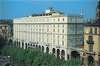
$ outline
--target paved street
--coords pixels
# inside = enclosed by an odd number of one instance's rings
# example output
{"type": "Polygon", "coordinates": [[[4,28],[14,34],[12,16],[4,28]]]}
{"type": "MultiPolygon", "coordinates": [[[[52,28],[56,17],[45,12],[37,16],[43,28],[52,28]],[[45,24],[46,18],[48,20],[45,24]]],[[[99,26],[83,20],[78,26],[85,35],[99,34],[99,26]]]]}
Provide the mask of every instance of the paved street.
{"type": "Polygon", "coordinates": [[[10,61],[8,57],[9,56],[0,56],[0,66],[12,66],[10,63],[10,61]]]}

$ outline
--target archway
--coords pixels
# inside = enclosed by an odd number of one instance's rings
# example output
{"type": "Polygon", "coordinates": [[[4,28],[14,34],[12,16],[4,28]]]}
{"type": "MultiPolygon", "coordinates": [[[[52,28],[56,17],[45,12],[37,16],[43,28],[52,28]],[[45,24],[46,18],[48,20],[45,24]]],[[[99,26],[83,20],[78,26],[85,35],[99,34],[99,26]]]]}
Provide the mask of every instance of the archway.
{"type": "Polygon", "coordinates": [[[46,47],[46,53],[49,53],[49,49],[50,48],[46,47]]]}
{"type": "Polygon", "coordinates": [[[65,51],[63,49],[61,52],[61,59],[64,59],[65,57],[65,51]]]}
{"type": "Polygon", "coordinates": [[[18,47],[20,48],[20,40],[18,43],[18,47]]]}
{"type": "Polygon", "coordinates": [[[57,58],[60,58],[60,51],[61,50],[57,49],[57,58]]]}
{"type": "Polygon", "coordinates": [[[18,47],[18,43],[20,42],[17,41],[16,47],[18,47]]]}
{"type": "Polygon", "coordinates": [[[94,62],[94,58],[92,56],[88,56],[88,66],[94,65],[93,64],[94,62]]]}
{"type": "Polygon", "coordinates": [[[28,42],[28,47],[29,49],[30,45],[28,42]]]}
{"type": "Polygon", "coordinates": [[[31,42],[31,46],[32,48],[32,44],[31,42]]]}
{"type": "Polygon", "coordinates": [[[18,41],[16,41],[15,47],[17,47],[18,41]]]}
{"type": "Polygon", "coordinates": [[[55,48],[53,48],[52,51],[53,54],[55,54],[55,48]]]}
{"type": "Polygon", "coordinates": [[[80,58],[80,54],[76,51],[72,51],[71,54],[71,58],[76,58],[74,59],[79,58],[80,58]]]}
{"type": "Polygon", "coordinates": [[[41,48],[41,46],[39,45],[40,50],[41,48]]]}
{"type": "Polygon", "coordinates": [[[67,58],[69,61],[70,57],[69,54],[67,54],[67,58]]]}
{"type": "Polygon", "coordinates": [[[34,43],[33,45],[33,49],[35,47],[34,43]]]}
{"type": "Polygon", "coordinates": [[[24,42],[22,42],[22,48],[24,48],[24,42]]]}
{"type": "Polygon", "coordinates": [[[44,46],[42,46],[42,51],[44,51],[44,46]]]}
{"type": "Polygon", "coordinates": [[[36,45],[36,48],[38,48],[38,45],[36,45]]]}
{"type": "Polygon", "coordinates": [[[27,48],[27,43],[25,43],[25,48],[27,48]]]}
{"type": "Polygon", "coordinates": [[[8,45],[12,45],[13,43],[14,42],[10,39],[8,43],[8,45]]]}

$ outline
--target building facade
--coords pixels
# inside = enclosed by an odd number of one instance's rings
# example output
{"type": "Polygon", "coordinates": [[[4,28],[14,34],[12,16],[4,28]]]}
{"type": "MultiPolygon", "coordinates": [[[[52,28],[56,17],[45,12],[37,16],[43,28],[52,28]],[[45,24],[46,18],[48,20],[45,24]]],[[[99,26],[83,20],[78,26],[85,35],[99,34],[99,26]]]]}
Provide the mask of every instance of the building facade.
{"type": "Polygon", "coordinates": [[[14,34],[13,39],[15,40],[13,40],[16,44],[17,47],[24,48],[24,49],[29,48],[35,48],[33,47],[39,48],[43,51],[51,54],[54,54],[56,57],[61,58],[66,60],[70,58],[71,54],[71,53],[74,49],[71,48],[76,48],[76,47],[78,48],[82,46],[83,42],[83,17],[80,15],[70,15],[64,16],[64,14],[62,12],[55,10],[51,8],[47,10],[43,13],[39,14],[34,14],[31,16],[19,18],[14,19],[13,22],[13,26],[14,30],[13,32],[14,34]]]}
{"type": "Polygon", "coordinates": [[[12,36],[13,30],[12,32],[13,29],[12,24],[13,26],[12,22],[13,21],[8,19],[6,20],[0,20],[0,37],[4,38],[4,39],[8,38],[12,36]]]}
{"type": "Polygon", "coordinates": [[[99,0],[97,5],[96,12],[97,10],[96,15],[96,20],[92,21],[89,22],[91,23],[87,23],[84,28],[84,49],[85,49],[83,57],[84,57],[84,64],[87,66],[91,66],[91,64],[94,66],[100,66],[100,2],[99,0]]]}

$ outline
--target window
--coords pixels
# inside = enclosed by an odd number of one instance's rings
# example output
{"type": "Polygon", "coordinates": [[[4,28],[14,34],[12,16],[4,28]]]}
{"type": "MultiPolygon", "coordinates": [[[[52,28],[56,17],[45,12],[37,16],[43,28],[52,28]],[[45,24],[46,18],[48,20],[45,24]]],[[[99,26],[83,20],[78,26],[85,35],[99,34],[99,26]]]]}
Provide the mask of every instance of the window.
{"type": "Polygon", "coordinates": [[[62,33],[64,33],[64,29],[62,29],[62,33]]]}
{"type": "Polygon", "coordinates": [[[61,26],[64,27],[64,24],[61,26]]]}
{"type": "Polygon", "coordinates": [[[47,32],[49,32],[49,29],[47,29],[47,32]]]}
{"type": "Polygon", "coordinates": [[[62,45],[64,45],[64,41],[62,41],[62,45]]]}
{"type": "Polygon", "coordinates": [[[90,27],[90,32],[93,33],[93,29],[91,28],[90,27]]]}
{"type": "Polygon", "coordinates": [[[59,17],[58,20],[59,21],[60,21],[59,17]]]}
{"type": "Polygon", "coordinates": [[[58,28],[58,32],[59,34],[59,30],[58,28]]]}
{"type": "Polygon", "coordinates": [[[53,32],[55,32],[55,29],[53,29],[53,32]]]}
{"type": "Polygon", "coordinates": [[[38,30],[41,32],[41,29],[38,30]]]}
{"type": "Polygon", "coordinates": [[[55,27],[55,24],[52,26],[55,27]]]}
{"type": "Polygon", "coordinates": [[[55,21],[55,19],[52,20],[55,21]]]}
{"type": "Polygon", "coordinates": [[[95,34],[97,34],[97,28],[95,28],[94,33],[95,34]]]}
{"type": "Polygon", "coordinates": [[[59,29],[59,25],[58,23],[58,27],[59,29]]]}
{"type": "Polygon", "coordinates": [[[59,35],[58,38],[59,40],[59,35]]]}
{"type": "Polygon", "coordinates": [[[54,45],[55,43],[55,38],[53,41],[54,45]]]}
{"type": "Polygon", "coordinates": [[[62,36],[62,39],[64,39],[64,36],[62,36]]]}
{"type": "Polygon", "coordinates": [[[64,17],[63,20],[64,22],[64,17]]]}

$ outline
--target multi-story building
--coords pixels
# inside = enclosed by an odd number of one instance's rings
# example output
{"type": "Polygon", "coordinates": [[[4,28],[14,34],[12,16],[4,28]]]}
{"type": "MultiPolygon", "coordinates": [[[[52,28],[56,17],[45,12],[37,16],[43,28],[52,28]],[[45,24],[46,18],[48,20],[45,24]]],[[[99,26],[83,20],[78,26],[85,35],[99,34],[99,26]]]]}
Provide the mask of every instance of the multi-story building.
{"type": "Polygon", "coordinates": [[[51,53],[60,58],[64,58],[66,61],[69,57],[70,58],[72,52],[73,55],[75,51],[74,50],[73,52],[74,48],[78,48],[82,46],[83,42],[83,19],[82,15],[70,15],[64,16],[64,14],[62,12],[55,10],[52,8],[51,8],[47,10],[43,13],[39,14],[34,14],[31,16],[19,18],[17,18],[13,20],[14,36],[13,38],[16,43],[16,47],[17,45],[18,47],[26,49],[27,48],[31,48],[35,47],[39,48],[43,51],[49,53],[51,53]]]}
{"type": "Polygon", "coordinates": [[[84,28],[84,49],[85,49],[83,57],[84,57],[84,62],[85,60],[84,64],[85,62],[86,66],[91,66],[91,64],[94,66],[100,66],[100,2],[99,0],[97,5],[96,12],[97,10],[96,15],[96,20],[90,21],[90,23],[87,23],[84,28]]]}
{"type": "Polygon", "coordinates": [[[12,24],[12,20],[8,19],[6,20],[0,20],[0,37],[5,38],[3,39],[8,39],[6,38],[11,37],[12,33],[12,28],[13,30],[12,24]]]}

